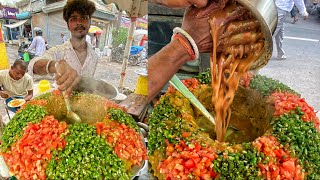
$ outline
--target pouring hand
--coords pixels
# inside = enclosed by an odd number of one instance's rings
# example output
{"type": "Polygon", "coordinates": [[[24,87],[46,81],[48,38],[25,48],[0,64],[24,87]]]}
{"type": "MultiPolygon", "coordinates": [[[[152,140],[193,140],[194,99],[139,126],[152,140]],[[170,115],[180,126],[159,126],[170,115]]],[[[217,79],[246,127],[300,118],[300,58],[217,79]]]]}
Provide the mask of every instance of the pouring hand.
{"type": "Polygon", "coordinates": [[[58,89],[61,91],[66,91],[66,95],[68,96],[72,91],[72,89],[80,79],[80,78],[76,70],[75,70],[64,60],[62,60],[56,63],[56,69],[57,73],[55,77],[55,79],[58,85],[59,85],[58,89]]]}
{"type": "Polygon", "coordinates": [[[212,12],[216,11],[216,10],[224,8],[228,0],[216,0],[214,1],[210,1],[207,6],[203,8],[198,9],[200,8],[191,7],[187,8],[185,12],[182,24],[182,29],[183,29],[190,34],[189,35],[193,38],[197,45],[200,52],[210,52],[212,49],[212,37],[210,31],[210,26],[208,22],[208,15],[212,12]]]}
{"type": "Polygon", "coordinates": [[[208,0],[173,0],[149,0],[149,2],[154,3],[165,6],[171,8],[185,8],[190,6],[194,6],[199,8],[207,6],[208,0]]]}

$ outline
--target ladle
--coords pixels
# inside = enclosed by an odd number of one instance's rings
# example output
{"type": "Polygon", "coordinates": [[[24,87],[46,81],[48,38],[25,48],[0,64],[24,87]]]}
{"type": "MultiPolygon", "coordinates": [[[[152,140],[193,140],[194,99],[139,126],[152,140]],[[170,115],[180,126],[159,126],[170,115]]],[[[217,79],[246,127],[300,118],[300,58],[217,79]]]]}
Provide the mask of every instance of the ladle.
{"type": "MultiPolygon", "coordinates": [[[[82,122],[80,117],[74,112],[71,109],[69,100],[66,96],[66,92],[64,90],[62,93],[66,106],[67,112],[67,117],[66,115],[67,120],[68,120],[72,123],[80,123],[82,122]]],[[[58,63],[55,63],[55,67],[58,75],[62,75],[58,72],[59,67],[58,63]]]]}
{"type": "MultiPolygon", "coordinates": [[[[189,90],[180,80],[176,75],[174,75],[169,82],[183,95],[204,115],[209,121],[212,125],[213,126],[215,126],[215,121],[213,117],[206,109],[198,100],[189,90]]],[[[226,137],[235,131],[240,131],[236,128],[231,126],[229,126],[227,130],[227,132],[226,137]]]]}

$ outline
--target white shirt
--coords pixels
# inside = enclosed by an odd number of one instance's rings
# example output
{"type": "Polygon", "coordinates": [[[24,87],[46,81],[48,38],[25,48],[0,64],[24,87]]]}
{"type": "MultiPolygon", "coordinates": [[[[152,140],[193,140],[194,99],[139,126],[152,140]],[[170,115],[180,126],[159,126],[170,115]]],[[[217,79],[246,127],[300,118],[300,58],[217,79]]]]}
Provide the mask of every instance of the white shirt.
{"type": "Polygon", "coordinates": [[[308,16],[308,13],[307,13],[305,5],[303,0],[276,0],[276,2],[275,2],[277,7],[285,11],[290,12],[293,8],[294,5],[296,5],[299,10],[300,14],[303,16],[308,16]]]}
{"type": "Polygon", "coordinates": [[[14,80],[9,74],[9,69],[5,69],[7,70],[0,70],[0,86],[2,86],[4,91],[10,96],[26,96],[28,93],[28,91],[33,90],[33,82],[32,77],[28,74],[26,73],[22,78],[18,80],[14,80]]]}
{"type": "Polygon", "coordinates": [[[86,42],[90,44],[91,46],[91,37],[88,35],[86,35],[86,42]]]}
{"type": "Polygon", "coordinates": [[[79,75],[92,77],[94,75],[98,61],[99,57],[98,56],[94,51],[91,45],[87,43],[87,56],[84,62],[83,67],[81,64],[76,54],[70,41],[69,39],[68,41],[61,45],[58,45],[47,50],[43,57],[37,57],[30,61],[29,66],[28,73],[33,76],[33,67],[35,63],[41,59],[53,60],[57,61],[64,60],[74,69],[78,72],[79,75]]]}
{"type": "Polygon", "coordinates": [[[68,41],[67,37],[65,36],[63,36],[62,39],[62,44],[66,42],[67,41],[68,41]]]}
{"type": "Polygon", "coordinates": [[[46,50],[45,41],[42,36],[37,36],[33,39],[32,43],[28,49],[29,51],[35,49],[35,55],[38,56],[42,56],[45,52],[46,50]]]}

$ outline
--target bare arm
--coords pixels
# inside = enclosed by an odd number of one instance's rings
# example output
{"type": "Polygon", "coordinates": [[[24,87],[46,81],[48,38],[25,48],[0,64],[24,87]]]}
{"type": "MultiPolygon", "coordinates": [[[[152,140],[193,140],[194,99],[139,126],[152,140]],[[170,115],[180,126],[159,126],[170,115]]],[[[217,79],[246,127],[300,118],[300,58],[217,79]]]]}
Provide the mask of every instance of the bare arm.
{"type": "MultiPolygon", "coordinates": [[[[33,67],[33,73],[36,74],[41,75],[45,75],[47,74],[46,69],[47,64],[49,63],[49,60],[41,59],[36,62],[35,63],[33,67]]],[[[55,64],[58,61],[51,61],[49,65],[49,73],[56,73],[55,64]]]]}
{"type": "Polygon", "coordinates": [[[30,100],[33,96],[33,90],[29,90],[28,93],[24,98],[26,101],[30,100]]]}
{"type": "Polygon", "coordinates": [[[149,101],[157,95],[165,85],[172,77],[184,63],[185,63],[191,58],[185,49],[177,39],[175,39],[172,41],[158,52],[156,54],[149,58],[148,63],[148,99],[149,101]]]}
{"type": "Polygon", "coordinates": [[[0,90],[0,96],[3,98],[8,98],[10,96],[4,91],[0,90]]]}
{"type": "Polygon", "coordinates": [[[152,3],[162,5],[171,8],[185,8],[193,5],[199,8],[207,6],[208,0],[149,0],[149,3],[152,3]]]}

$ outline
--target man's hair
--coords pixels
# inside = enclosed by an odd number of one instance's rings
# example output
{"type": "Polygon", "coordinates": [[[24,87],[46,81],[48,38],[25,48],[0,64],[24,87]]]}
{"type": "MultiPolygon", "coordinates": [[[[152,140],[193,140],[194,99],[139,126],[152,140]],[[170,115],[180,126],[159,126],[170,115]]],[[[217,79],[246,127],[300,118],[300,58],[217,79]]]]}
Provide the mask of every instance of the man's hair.
{"type": "Polygon", "coordinates": [[[18,65],[21,69],[26,70],[27,70],[28,64],[22,60],[20,59],[16,59],[13,65],[13,67],[18,67],[18,65]]]}
{"type": "Polygon", "coordinates": [[[76,11],[77,12],[82,15],[89,15],[90,19],[93,13],[94,13],[96,9],[95,5],[92,1],[88,0],[68,0],[65,6],[64,7],[63,12],[63,16],[64,20],[68,23],[68,21],[72,13],[76,11]]]}

